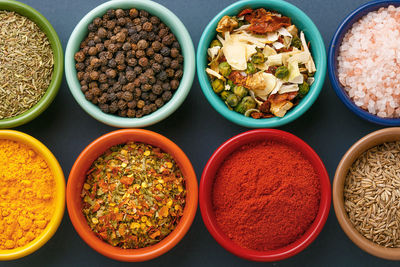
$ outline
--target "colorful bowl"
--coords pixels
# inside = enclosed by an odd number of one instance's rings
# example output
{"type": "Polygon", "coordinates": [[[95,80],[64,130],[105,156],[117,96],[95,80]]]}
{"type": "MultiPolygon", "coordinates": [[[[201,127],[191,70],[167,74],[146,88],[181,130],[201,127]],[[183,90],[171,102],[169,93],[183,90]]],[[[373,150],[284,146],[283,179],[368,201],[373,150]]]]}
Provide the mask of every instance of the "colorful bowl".
{"type": "Polygon", "coordinates": [[[303,114],[310,108],[317,98],[324,84],[326,72],[326,56],[325,45],[318,29],[309,17],[302,11],[293,5],[281,0],[243,0],[234,3],[224,9],[214,17],[206,27],[200,39],[197,51],[196,60],[197,72],[200,85],[205,96],[214,109],[228,120],[239,125],[252,128],[267,128],[278,127],[291,122],[299,117],[303,114]],[[246,117],[234,111],[229,110],[225,104],[213,90],[205,70],[207,66],[207,50],[211,42],[216,36],[216,27],[220,19],[225,15],[237,15],[243,8],[259,8],[261,7],[271,9],[281,13],[291,18],[293,22],[300,30],[304,31],[306,38],[311,44],[311,52],[315,61],[317,71],[315,74],[315,81],[306,97],[302,99],[298,105],[290,110],[284,117],[280,118],[276,117],[263,119],[254,119],[250,117],[246,117]]]}
{"type": "Polygon", "coordinates": [[[342,158],[336,170],[336,171],[333,183],[333,202],[335,213],[340,225],[347,236],[360,248],[368,253],[378,257],[390,260],[400,260],[400,248],[386,248],[378,245],[362,236],[354,227],[350,220],[344,207],[344,198],[343,193],[345,180],[349,169],[353,163],[362,153],[371,148],[386,142],[399,141],[400,139],[400,130],[399,126],[394,128],[388,128],[376,131],[369,134],[362,138],[353,145],[349,149],[342,158]]]}
{"type": "Polygon", "coordinates": [[[55,202],[55,210],[53,216],[47,226],[38,237],[23,247],[9,250],[0,250],[0,261],[12,260],[24,257],[34,252],[44,245],[54,234],[58,228],[64,215],[65,201],[65,181],[63,172],[57,160],[48,148],[34,137],[18,131],[8,130],[0,130],[0,139],[12,140],[26,145],[32,148],[37,153],[43,156],[50,169],[51,169],[54,176],[56,197],[55,202]]]}
{"type": "Polygon", "coordinates": [[[322,229],[328,216],[331,203],[331,189],[329,177],[323,162],[312,148],[299,138],[287,132],[271,129],[262,129],[244,132],[230,139],[221,145],[213,154],[207,163],[203,171],[200,184],[199,195],[200,208],[203,220],[208,230],[217,242],[228,251],[244,259],[264,262],[277,261],[285,259],[295,255],[303,250],[314,241],[322,229]],[[235,243],[224,234],[219,227],[214,214],[212,203],[212,192],[215,175],[223,161],[235,150],[246,144],[263,140],[271,140],[287,144],[304,154],[307,159],[312,163],[320,179],[321,191],[321,197],[319,211],[313,223],[300,239],[285,247],[275,250],[261,252],[241,247],[235,243]]]}
{"type": "Polygon", "coordinates": [[[360,117],[370,122],[382,125],[393,126],[400,126],[400,118],[382,118],[372,114],[356,105],[350,98],[340,83],[337,75],[337,59],[339,52],[339,48],[346,33],[352,26],[356,22],[364,16],[373,11],[377,11],[379,8],[391,5],[400,6],[400,1],[391,1],[379,0],[377,1],[373,1],[366,3],[350,13],[341,23],[337,29],[331,41],[328,52],[328,71],[330,80],[334,90],[339,98],[345,105],[348,108],[354,113],[360,117]]]}
{"type": "Polygon", "coordinates": [[[62,81],[63,71],[63,50],[60,41],[56,32],[47,19],[41,14],[38,11],[27,5],[13,0],[0,0],[0,10],[13,11],[28,18],[37,24],[40,29],[45,33],[51,45],[54,56],[54,68],[51,82],[46,92],[37,104],[27,111],[17,116],[0,120],[0,128],[10,128],[19,126],[32,120],[41,114],[50,104],[54,99],[57,94],[62,81]]]}
{"type": "Polygon", "coordinates": [[[147,0],[115,0],[104,3],[95,8],[82,18],[73,31],[69,39],[66,50],[65,63],[65,69],[67,81],[71,92],[78,104],[90,115],[97,120],[108,125],[116,127],[126,128],[145,127],[156,123],[166,118],[174,112],[183,102],[187,96],[191,88],[193,82],[195,71],[195,60],[193,43],[187,30],[183,24],[175,14],[160,4],[147,0]],[[80,84],[77,78],[77,73],[75,67],[74,55],[79,49],[80,44],[86,36],[88,32],[87,27],[95,18],[103,15],[109,9],[116,9],[119,8],[125,9],[132,8],[142,9],[160,18],[171,30],[175,35],[180,43],[184,59],[184,64],[183,75],[178,88],[171,99],[164,106],[152,113],[141,118],[126,118],[102,112],[99,107],[87,100],[81,90],[80,84]]]}
{"type": "Polygon", "coordinates": [[[72,167],[68,180],[67,189],[67,206],[70,218],[74,227],[83,240],[91,247],[98,252],[110,258],[121,261],[133,262],[150,260],[165,253],[175,246],[184,236],[191,226],[197,210],[198,190],[196,176],[192,166],[189,160],[182,150],[174,143],[165,137],[152,131],[137,129],[127,129],[114,131],[100,137],[87,146],[79,156],[72,167]],[[99,239],[91,230],[82,212],[81,196],[80,196],[87,172],[93,162],[109,148],[115,145],[128,142],[129,141],[136,141],[152,145],[160,148],[171,155],[177,162],[185,178],[187,194],[186,205],[184,209],[184,213],[176,229],[160,242],[152,246],[138,249],[123,249],[118,247],[114,247],[99,239]]]}

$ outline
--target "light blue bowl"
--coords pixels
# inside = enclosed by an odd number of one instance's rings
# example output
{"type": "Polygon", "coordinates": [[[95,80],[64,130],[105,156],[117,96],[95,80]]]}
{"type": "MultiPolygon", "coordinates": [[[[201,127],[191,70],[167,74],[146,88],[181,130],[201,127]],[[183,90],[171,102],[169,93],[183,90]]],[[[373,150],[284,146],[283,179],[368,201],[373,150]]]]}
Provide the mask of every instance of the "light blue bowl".
{"type": "Polygon", "coordinates": [[[241,0],[227,7],[212,19],[205,29],[200,39],[197,52],[197,72],[199,81],[203,92],[209,102],[214,108],[218,112],[227,119],[239,125],[252,128],[267,128],[278,127],[293,121],[299,117],[310,108],[317,98],[324,84],[326,72],[326,53],[324,43],[318,29],[309,17],[302,11],[293,5],[281,0],[241,0]],[[243,115],[234,111],[229,110],[225,104],[220,98],[212,89],[210,81],[205,71],[207,64],[207,49],[216,35],[215,30],[220,19],[225,15],[236,15],[245,8],[259,8],[262,7],[273,10],[291,18],[293,23],[301,30],[305,33],[306,38],[311,44],[311,51],[316,65],[317,71],[315,74],[315,81],[306,97],[302,99],[298,105],[290,110],[284,117],[280,118],[276,117],[264,119],[254,119],[243,115]]]}
{"type": "Polygon", "coordinates": [[[348,30],[353,26],[352,25],[370,12],[376,11],[382,7],[387,8],[389,5],[400,6],[400,0],[389,1],[385,0],[375,0],[364,4],[353,11],[346,17],[338,27],[330,43],[328,54],[328,71],[330,80],[334,90],[341,101],[353,112],[360,117],[370,122],[387,126],[400,126],[400,118],[383,118],[373,114],[357,106],[351,99],[338,80],[337,67],[337,58],[339,53],[339,49],[343,39],[348,30]]]}
{"type": "Polygon", "coordinates": [[[192,40],[186,28],[176,15],[162,5],[149,0],[113,0],[100,5],[91,11],[77,24],[70,37],[66,48],[65,59],[65,70],[67,82],[71,92],[78,104],[90,115],[99,121],[111,126],[125,128],[145,127],[156,123],[166,118],[174,112],[183,102],[187,96],[191,88],[193,82],[195,71],[195,54],[192,40]],[[126,9],[135,8],[148,11],[149,13],[158,17],[168,26],[177,38],[182,50],[184,61],[183,75],[178,88],[171,99],[163,106],[154,112],[141,118],[127,118],[102,112],[98,107],[86,99],[80,88],[80,84],[77,78],[77,73],[75,67],[74,55],[79,49],[80,44],[88,33],[87,26],[92,22],[94,18],[102,16],[109,9],[117,9],[119,8],[126,9]]]}

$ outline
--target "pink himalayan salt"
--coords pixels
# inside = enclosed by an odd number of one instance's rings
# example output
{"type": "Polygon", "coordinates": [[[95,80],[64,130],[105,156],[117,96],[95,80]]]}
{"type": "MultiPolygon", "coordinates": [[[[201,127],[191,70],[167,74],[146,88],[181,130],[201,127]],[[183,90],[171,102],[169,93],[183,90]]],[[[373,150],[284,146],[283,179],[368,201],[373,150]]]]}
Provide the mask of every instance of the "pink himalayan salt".
{"type": "Polygon", "coordinates": [[[392,5],[387,8],[382,8],[377,11],[368,13],[352,26],[352,28],[346,33],[339,50],[338,63],[338,77],[340,82],[356,105],[379,117],[394,118],[400,117],[400,7],[396,8],[392,5]]]}

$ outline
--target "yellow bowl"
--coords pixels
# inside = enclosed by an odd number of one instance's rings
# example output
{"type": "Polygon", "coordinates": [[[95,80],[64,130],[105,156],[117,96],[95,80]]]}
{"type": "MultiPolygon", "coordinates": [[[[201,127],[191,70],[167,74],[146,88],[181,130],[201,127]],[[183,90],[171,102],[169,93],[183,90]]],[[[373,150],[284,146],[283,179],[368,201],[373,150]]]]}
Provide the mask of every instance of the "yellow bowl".
{"type": "Polygon", "coordinates": [[[47,226],[39,236],[23,247],[7,250],[0,250],[0,261],[12,260],[20,258],[33,253],[41,247],[53,236],[60,224],[64,213],[65,205],[65,181],[63,172],[56,158],[46,146],[33,137],[22,132],[11,130],[0,130],[0,139],[12,140],[26,145],[33,149],[38,154],[42,155],[53,174],[55,181],[55,189],[56,195],[55,204],[55,210],[53,216],[47,226]]]}

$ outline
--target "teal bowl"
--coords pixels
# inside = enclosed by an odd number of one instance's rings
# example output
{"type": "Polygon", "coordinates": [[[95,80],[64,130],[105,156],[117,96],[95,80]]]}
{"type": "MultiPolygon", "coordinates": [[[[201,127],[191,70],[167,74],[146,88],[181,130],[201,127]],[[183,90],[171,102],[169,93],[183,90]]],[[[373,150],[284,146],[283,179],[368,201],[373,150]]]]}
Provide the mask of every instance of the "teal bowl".
{"type": "Polygon", "coordinates": [[[49,40],[53,52],[54,62],[54,66],[51,83],[42,98],[30,109],[20,115],[9,118],[0,120],[0,128],[11,128],[19,126],[29,122],[41,114],[50,104],[54,99],[57,94],[62,81],[63,69],[63,50],[58,35],[48,20],[34,8],[20,2],[12,0],[0,0],[0,10],[12,11],[28,18],[36,24],[46,35],[49,40]]]}
{"type": "Polygon", "coordinates": [[[187,30],[183,24],[176,15],[162,5],[149,0],[114,0],[102,4],[98,6],[85,15],[76,26],[70,37],[66,48],[65,59],[65,72],[70,91],[77,102],[87,113],[97,120],[105,124],[116,127],[125,128],[132,128],[145,127],[156,123],[166,118],[174,112],[183,102],[187,96],[191,88],[193,82],[195,71],[195,56],[193,43],[187,30]],[[126,9],[135,8],[148,11],[149,13],[158,17],[167,25],[174,34],[180,44],[184,58],[183,75],[178,88],[171,99],[163,106],[154,112],[141,118],[127,118],[102,112],[99,107],[95,105],[86,99],[80,88],[80,84],[77,78],[77,73],[75,67],[74,55],[79,49],[80,44],[88,34],[87,26],[92,22],[94,18],[104,15],[108,9],[119,9],[117,8],[126,9]]]}
{"type": "Polygon", "coordinates": [[[217,14],[206,27],[200,39],[197,51],[197,72],[200,85],[205,96],[214,109],[224,117],[232,122],[245,127],[254,128],[269,128],[278,127],[291,122],[299,117],[309,109],[318,97],[325,81],[327,61],[325,47],[323,40],[318,29],[309,17],[297,7],[282,0],[241,0],[227,7],[217,14]],[[290,17],[298,29],[303,31],[307,39],[311,44],[311,52],[316,65],[317,71],[315,74],[315,81],[306,97],[302,99],[298,105],[287,112],[285,116],[281,118],[276,117],[261,119],[254,119],[230,110],[220,98],[212,89],[209,79],[205,71],[207,64],[207,50],[211,42],[216,36],[215,30],[220,19],[226,15],[236,15],[242,10],[246,8],[259,8],[261,7],[274,10],[286,16],[290,17]]]}

